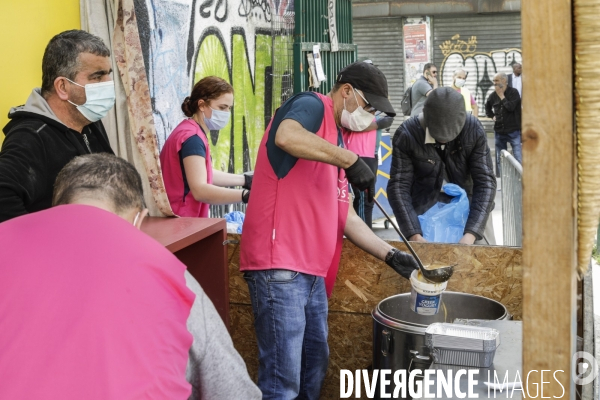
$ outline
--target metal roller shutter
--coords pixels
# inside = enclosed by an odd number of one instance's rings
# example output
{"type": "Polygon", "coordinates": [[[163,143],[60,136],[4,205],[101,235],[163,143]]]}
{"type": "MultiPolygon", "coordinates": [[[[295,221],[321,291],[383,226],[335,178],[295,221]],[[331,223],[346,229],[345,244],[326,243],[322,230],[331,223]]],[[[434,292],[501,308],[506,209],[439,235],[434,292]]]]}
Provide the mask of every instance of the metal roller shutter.
{"type": "MultiPolygon", "coordinates": [[[[520,13],[508,13],[502,14],[467,16],[441,16],[433,18],[433,58],[440,71],[439,75],[441,79],[440,85],[451,86],[453,72],[464,63],[464,69],[468,72],[468,76],[466,85],[475,97],[478,104],[480,117],[485,116],[484,105],[487,98],[493,90],[491,81],[497,72],[512,73],[512,63],[521,61],[521,26],[520,13]]],[[[490,130],[491,122],[483,120],[486,130],[490,130]]]]}
{"type": "Polygon", "coordinates": [[[394,132],[403,120],[400,105],[404,90],[403,76],[404,76],[402,57],[403,53],[402,32],[402,24],[400,18],[390,18],[386,19],[353,19],[353,40],[357,47],[357,56],[359,60],[370,59],[385,75],[388,81],[388,87],[391,103],[398,114],[389,132],[394,132]]]}

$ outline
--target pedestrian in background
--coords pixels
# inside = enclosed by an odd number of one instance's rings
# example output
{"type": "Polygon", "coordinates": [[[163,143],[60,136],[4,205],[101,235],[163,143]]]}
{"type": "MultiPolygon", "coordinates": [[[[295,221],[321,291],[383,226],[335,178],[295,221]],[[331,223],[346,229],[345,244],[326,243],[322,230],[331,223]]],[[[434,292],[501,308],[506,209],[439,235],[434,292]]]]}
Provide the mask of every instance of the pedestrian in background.
{"type": "Polygon", "coordinates": [[[478,115],[478,107],[477,103],[467,87],[465,86],[467,74],[463,69],[457,69],[453,75],[453,80],[452,87],[459,92],[463,96],[465,104],[466,112],[473,114],[476,118],[478,115]]]}
{"type": "Polygon", "coordinates": [[[490,95],[485,103],[486,115],[494,120],[496,164],[496,176],[500,178],[500,159],[502,150],[507,150],[507,144],[510,143],[512,149],[513,155],[518,162],[522,164],[521,131],[521,100],[518,90],[507,85],[507,75],[503,73],[499,73],[494,76],[493,81],[495,90],[490,95]]]}
{"type": "Polygon", "coordinates": [[[518,93],[522,98],[522,79],[521,75],[522,71],[522,65],[519,63],[514,63],[512,69],[513,67],[513,74],[509,74],[508,77],[508,86],[517,89],[518,93]]]}
{"type": "Polygon", "coordinates": [[[423,75],[417,79],[415,83],[412,85],[411,98],[412,103],[411,116],[416,116],[422,111],[425,101],[432,90],[438,87],[437,74],[437,67],[432,63],[428,63],[424,65],[423,71],[423,75]]]}

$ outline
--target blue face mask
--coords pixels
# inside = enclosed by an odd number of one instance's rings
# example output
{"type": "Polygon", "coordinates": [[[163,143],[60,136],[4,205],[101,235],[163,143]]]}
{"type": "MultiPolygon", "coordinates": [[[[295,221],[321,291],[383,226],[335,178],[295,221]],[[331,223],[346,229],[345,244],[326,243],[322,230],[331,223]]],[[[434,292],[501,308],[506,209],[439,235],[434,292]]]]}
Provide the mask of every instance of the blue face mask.
{"type": "Polygon", "coordinates": [[[204,117],[204,121],[209,130],[220,130],[224,128],[229,121],[231,113],[223,111],[217,110],[211,108],[212,112],[211,118],[204,117]]]}
{"type": "Polygon", "coordinates": [[[82,85],[65,78],[70,82],[85,89],[86,101],[83,105],[78,105],[68,100],[67,101],[75,106],[82,115],[91,122],[95,122],[106,116],[115,103],[115,90],[114,81],[111,81],[82,85]]]}

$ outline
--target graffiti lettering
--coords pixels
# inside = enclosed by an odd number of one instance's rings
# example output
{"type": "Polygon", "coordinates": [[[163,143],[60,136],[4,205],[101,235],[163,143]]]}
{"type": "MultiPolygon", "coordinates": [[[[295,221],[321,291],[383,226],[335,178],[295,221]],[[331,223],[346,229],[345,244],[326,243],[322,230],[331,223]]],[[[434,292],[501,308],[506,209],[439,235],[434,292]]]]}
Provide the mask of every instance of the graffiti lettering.
{"type": "MultiPolygon", "coordinates": [[[[253,168],[261,138],[271,116],[272,104],[276,106],[290,95],[291,79],[288,71],[292,69],[291,58],[288,53],[293,39],[291,32],[281,29],[274,31],[266,19],[242,17],[233,10],[226,11],[234,2],[226,0],[155,0],[144,3],[149,7],[147,23],[140,28],[141,37],[149,37],[142,45],[149,57],[147,66],[155,125],[160,149],[172,131],[184,117],[179,106],[184,98],[189,95],[193,85],[205,76],[213,75],[221,77],[234,87],[234,104],[229,124],[219,131],[211,131],[209,137],[213,167],[223,171],[239,173],[253,168]],[[275,69],[272,65],[272,59],[278,60],[275,69]]],[[[270,13],[274,9],[293,21],[293,6],[289,16],[288,1],[275,1],[238,0],[244,13],[270,13]]]]}
{"type": "Polygon", "coordinates": [[[271,20],[271,8],[269,0],[240,0],[240,4],[238,10],[238,12],[241,17],[247,17],[251,16],[254,9],[258,8],[265,20],[265,21],[270,22],[271,20]]]}
{"type": "Polygon", "coordinates": [[[446,58],[452,53],[457,53],[461,54],[466,57],[474,55],[476,51],[477,45],[477,40],[475,36],[471,36],[471,37],[468,41],[460,40],[460,35],[456,33],[451,39],[446,41],[441,45],[439,47],[446,58]]]}
{"type": "Polygon", "coordinates": [[[273,80],[272,84],[267,80],[272,77],[271,60],[272,52],[287,47],[291,38],[275,36],[275,46],[272,46],[272,37],[267,34],[257,33],[255,39],[254,62],[254,74],[251,70],[250,54],[245,32],[239,28],[232,28],[231,63],[227,62],[227,50],[219,38],[220,34],[211,33],[200,41],[194,74],[194,82],[207,75],[216,75],[231,83],[234,88],[234,105],[230,124],[220,131],[211,132],[213,166],[221,170],[238,173],[252,168],[262,136],[266,127],[266,113],[270,114],[271,99],[284,96],[285,85],[284,78],[273,80]]]}
{"type": "MultiPolygon", "coordinates": [[[[227,20],[228,13],[227,11],[228,9],[227,0],[216,0],[217,2],[214,11],[215,20],[219,22],[223,22],[227,20]]],[[[215,2],[215,0],[205,0],[200,7],[199,12],[202,18],[211,18],[211,8],[215,2]]]]}

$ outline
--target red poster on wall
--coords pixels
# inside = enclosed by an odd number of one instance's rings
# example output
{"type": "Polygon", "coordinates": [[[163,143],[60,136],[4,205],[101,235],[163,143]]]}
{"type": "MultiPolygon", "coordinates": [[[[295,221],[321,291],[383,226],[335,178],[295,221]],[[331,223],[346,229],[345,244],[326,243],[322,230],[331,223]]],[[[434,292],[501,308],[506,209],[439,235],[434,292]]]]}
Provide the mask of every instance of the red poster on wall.
{"type": "Polygon", "coordinates": [[[404,38],[405,60],[407,63],[420,62],[428,62],[427,41],[427,26],[424,22],[423,24],[410,24],[404,25],[404,38]]]}

